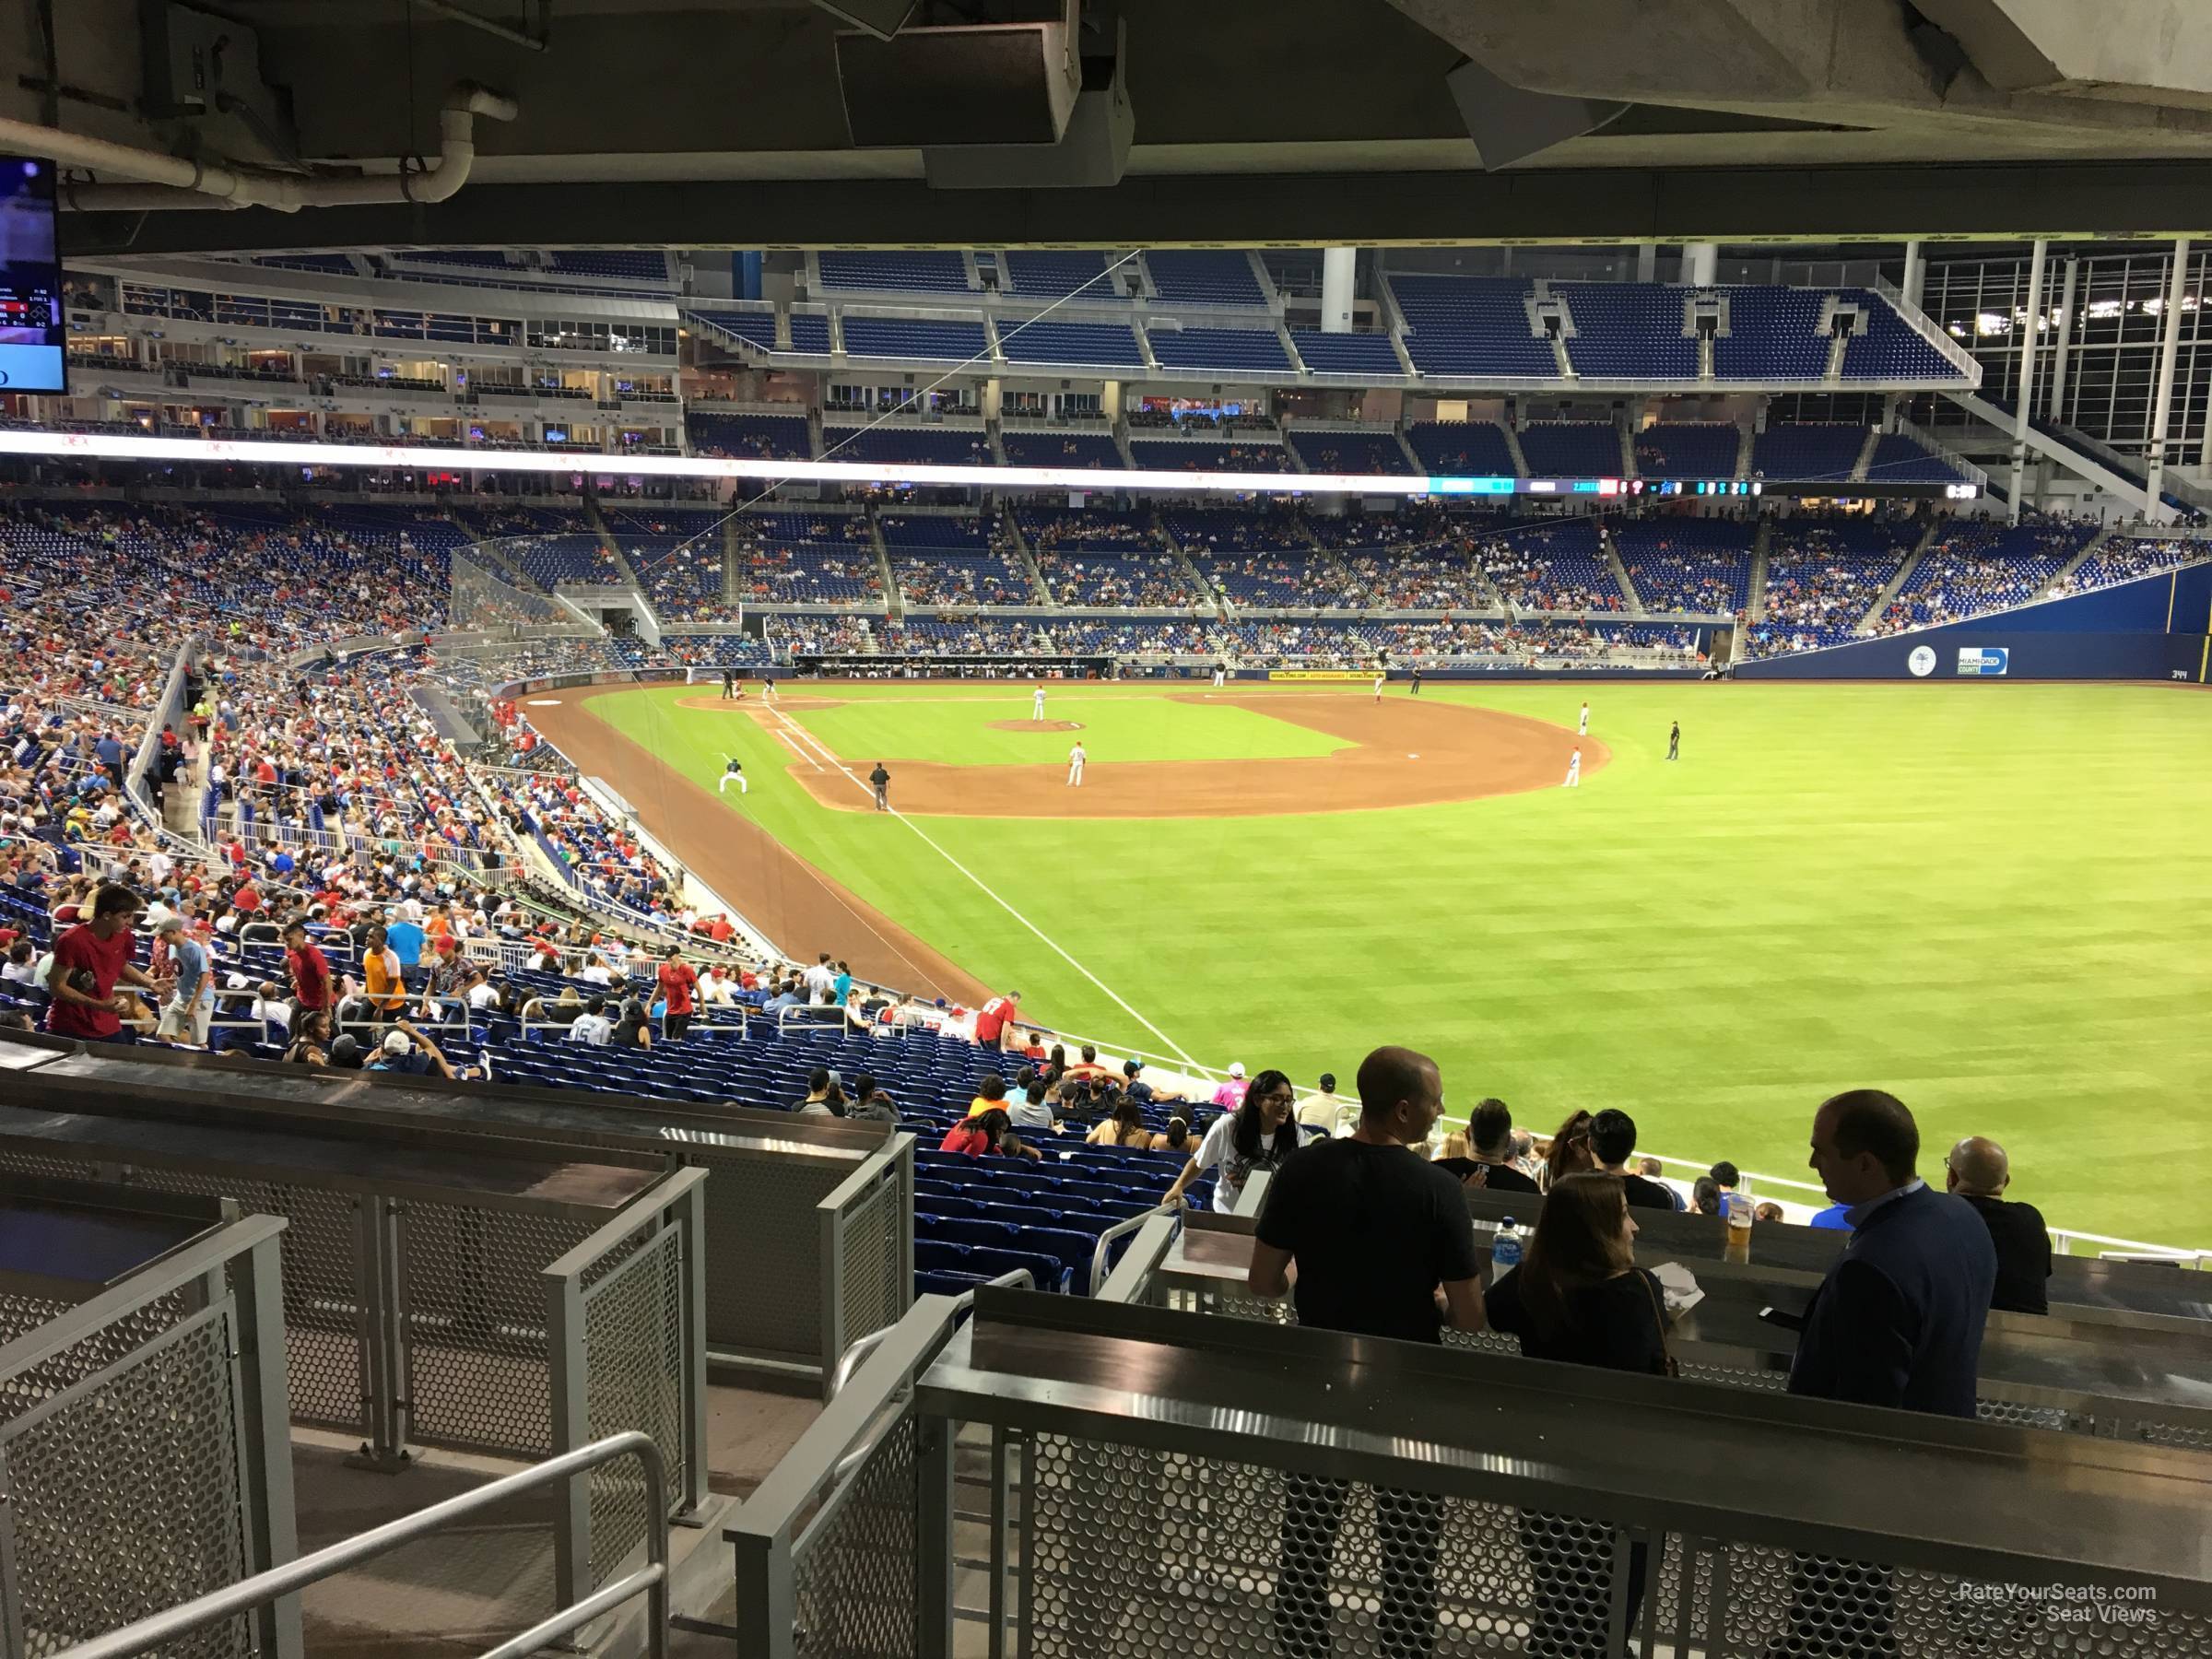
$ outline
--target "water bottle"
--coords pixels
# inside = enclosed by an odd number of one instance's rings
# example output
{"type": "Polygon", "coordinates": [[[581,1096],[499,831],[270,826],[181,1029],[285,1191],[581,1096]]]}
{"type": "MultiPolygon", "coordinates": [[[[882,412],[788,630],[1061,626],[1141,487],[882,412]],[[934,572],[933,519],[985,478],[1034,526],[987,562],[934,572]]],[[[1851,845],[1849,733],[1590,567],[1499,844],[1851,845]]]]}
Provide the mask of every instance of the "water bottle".
{"type": "Polygon", "coordinates": [[[1512,1218],[1501,1218],[1494,1239],[1491,1258],[1491,1284],[1495,1284],[1520,1264],[1523,1253],[1522,1237],[1512,1218]]]}

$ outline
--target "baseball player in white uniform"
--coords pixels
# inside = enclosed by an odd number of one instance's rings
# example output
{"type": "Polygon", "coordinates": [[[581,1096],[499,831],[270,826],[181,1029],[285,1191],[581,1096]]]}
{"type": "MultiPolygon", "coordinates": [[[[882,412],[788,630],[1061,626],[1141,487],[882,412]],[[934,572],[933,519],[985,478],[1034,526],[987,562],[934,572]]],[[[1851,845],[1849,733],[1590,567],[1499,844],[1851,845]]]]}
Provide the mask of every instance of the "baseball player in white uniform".
{"type": "Polygon", "coordinates": [[[1078,741],[1071,748],[1069,758],[1069,768],[1066,782],[1068,786],[1081,786],[1085,763],[1087,757],[1082,744],[1078,741]]]}
{"type": "Polygon", "coordinates": [[[1378,703],[1382,700],[1386,677],[1386,670],[1378,669],[1375,674],[1373,684],[1373,700],[1378,703]]]}
{"type": "Polygon", "coordinates": [[[1586,735],[1588,731],[1590,713],[1589,705],[1586,700],[1581,706],[1578,728],[1578,735],[1586,735]]]}
{"type": "Polygon", "coordinates": [[[1041,685],[1033,688],[1032,697],[1032,720],[1041,722],[1044,717],[1046,692],[1041,685]]]}
{"type": "Polygon", "coordinates": [[[749,793],[749,784],[745,775],[741,762],[735,757],[728,757],[725,771],[718,782],[718,794],[726,793],[727,789],[734,782],[739,789],[742,796],[749,793]]]}
{"type": "Polygon", "coordinates": [[[1572,751],[1563,788],[1579,788],[1579,778],[1581,764],[1579,746],[1572,751]]]}
{"type": "Polygon", "coordinates": [[[1212,685],[1214,688],[1221,688],[1225,686],[1226,665],[1218,660],[1214,667],[1212,675],[1212,685]]]}

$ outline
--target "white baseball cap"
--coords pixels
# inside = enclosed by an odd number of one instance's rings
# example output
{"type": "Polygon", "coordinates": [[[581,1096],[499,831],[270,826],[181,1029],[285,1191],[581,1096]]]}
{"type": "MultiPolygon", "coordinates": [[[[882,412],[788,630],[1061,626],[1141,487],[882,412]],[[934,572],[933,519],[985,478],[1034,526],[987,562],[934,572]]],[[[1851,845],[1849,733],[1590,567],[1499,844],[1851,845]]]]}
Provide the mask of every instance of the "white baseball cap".
{"type": "Polygon", "coordinates": [[[1245,1074],[1245,1069],[1241,1062],[1232,1062],[1228,1068],[1228,1075],[1233,1078],[1242,1078],[1245,1074]]]}
{"type": "Polygon", "coordinates": [[[404,1055],[411,1050],[411,1043],[406,1034],[396,1030],[386,1034],[382,1045],[384,1053],[394,1055],[404,1055]]]}

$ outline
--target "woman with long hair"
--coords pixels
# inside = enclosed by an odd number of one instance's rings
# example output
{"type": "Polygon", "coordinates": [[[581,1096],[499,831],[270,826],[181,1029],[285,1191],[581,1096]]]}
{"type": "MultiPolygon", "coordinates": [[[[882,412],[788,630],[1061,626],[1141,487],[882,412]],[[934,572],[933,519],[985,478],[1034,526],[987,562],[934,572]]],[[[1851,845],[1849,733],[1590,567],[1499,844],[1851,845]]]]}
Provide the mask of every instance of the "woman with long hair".
{"type": "Polygon", "coordinates": [[[1268,1068],[1251,1078],[1240,1106],[1213,1122],[1162,1203],[1174,1205],[1206,1168],[1218,1168],[1212,1208],[1220,1214],[1233,1211],[1252,1172],[1279,1169],[1301,1144],[1293,1112],[1295,1091],[1285,1073],[1268,1068]]]}
{"type": "MultiPolygon", "coordinates": [[[[1620,1177],[1594,1171],[1562,1174],[1547,1195],[1521,1265],[1490,1286],[1485,1305],[1491,1328],[1514,1335],[1527,1357],[1662,1375],[1671,1374],[1663,1301],[1656,1278],[1633,1265],[1636,1226],[1620,1177]]],[[[1614,1538],[1589,1522],[1523,1511],[1519,1528],[1536,1592],[1536,1622],[1528,1651],[1546,1659],[1605,1659],[1614,1538]]],[[[1634,1609],[1641,1602],[1648,1565],[1646,1546],[1637,1543],[1630,1552],[1625,1604],[1634,1609]]]]}
{"type": "Polygon", "coordinates": [[[1115,1105],[1110,1117],[1101,1120],[1085,1137],[1087,1144],[1129,1147],[1149,1148],[1153,1141],[1141,1104],[1124,1098],[1115,1105]]]}
{"type": "Polygon", "coordinates": [[[1591,1143],[1593,1117],[1587,1110],[1579,1110],[1571,1115],[1552,1137],[1544,1170],[1538,1177],[1540,1187],[1547,1192],[1567,1175],[1597,1170],[1597,1161],[1591,1143]]]}
{"type": "Polygon", "coordinates": [[[1150,1142],[1151,1150],[1187,1152],[1189,1148],[1189,1124],[1184,1117],[1178,1115],[1171,1118],[1165,1131],[1153,1135],[1150,1142]]]}

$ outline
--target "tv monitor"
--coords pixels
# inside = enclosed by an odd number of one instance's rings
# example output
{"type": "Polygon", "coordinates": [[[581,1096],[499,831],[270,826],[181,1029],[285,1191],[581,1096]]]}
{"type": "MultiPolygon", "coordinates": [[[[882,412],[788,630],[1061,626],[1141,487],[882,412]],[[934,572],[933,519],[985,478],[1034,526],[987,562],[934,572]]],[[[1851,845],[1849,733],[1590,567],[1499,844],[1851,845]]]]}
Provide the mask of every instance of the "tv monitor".
{"type": "Polygon", "coordinates": [[[0,392],[59,394],[65,391],[65,323],[56,228],[56,168],[51,160],[0,156],[0,392]]]}

